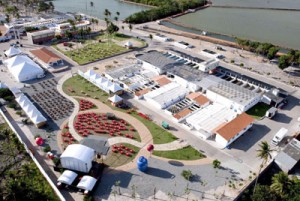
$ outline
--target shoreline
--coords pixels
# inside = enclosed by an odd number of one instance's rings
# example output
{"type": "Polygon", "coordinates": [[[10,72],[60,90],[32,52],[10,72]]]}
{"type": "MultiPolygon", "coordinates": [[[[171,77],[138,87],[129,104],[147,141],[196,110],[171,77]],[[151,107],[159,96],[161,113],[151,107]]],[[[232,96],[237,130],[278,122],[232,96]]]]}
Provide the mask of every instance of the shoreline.
{"type": "Polygon", "coordinates": [[[236,9],[250,9],[265,10],[271,10],[286,11],[296,11],[296,12],[298,11],[299,13],[300,9],[286,8],[275,8],[259,7],[254,7],[240,6],[220,5],[212,5],[212,7],[217,8],[221,8],[236,9]]]}
{"type": "Polygon", "coordinates": [[[120,2],[122,2],[130,4],[142,6],[152,8],[158,8],[156,6],[148,5],[146,4],[133,2],[125,0],[120,0],[120,2]]]}

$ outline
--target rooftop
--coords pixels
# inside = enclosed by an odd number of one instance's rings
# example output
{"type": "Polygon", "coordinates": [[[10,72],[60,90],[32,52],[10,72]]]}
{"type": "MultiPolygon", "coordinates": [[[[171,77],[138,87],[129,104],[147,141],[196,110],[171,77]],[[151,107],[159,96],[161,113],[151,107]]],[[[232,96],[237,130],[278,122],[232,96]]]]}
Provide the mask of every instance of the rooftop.
{"type": "Polygon", "coordinates": [[[61,60],[61,57],[60,57],[48,49],[44,47],[43,48],[29,51],[35,56],[41,60],[46,63],[55,62],[61,60]]]}
{"type": "Polygon", "coordinates": [[[253,118],[245,113],[243,113],[241,114],[226,124],[216,130],[215,132],[220,135],[225,139],[228,141],[238,134],[241,131],[254,122],[254,118],[253,118]]]}
{"type": "Polygon", "coordinates": [[[223,82],[220,82],[216,85],[208,87],[207,91],[208,90],[209,90],[229,99],[233,101],[244,105],[245,104],[246,104],[253,99],[259,95],[241,86],[233,84],[233,83],[225,81],[221,81],[223,82]]]}
{"type": "Polygon", "coordinates": [[[186,108],[184,109],[179,112],[175,114],[174,113],[174,118],[179,119],[180,119],[186,116],[192,112],[189,108],[186,108]]]}
{"type": "Polygon", "coordinates": [[[165,75],[161,75],[157,76],[151,79],[160,85],[161,86],[163,86],[167,84],[171,83],[171,79],[170,81],[165,75]]]}
{"type": "Polygon", "coordinates": [[[141,69],[140,65],[134,64],[129,64],[131,65],[121,67],[121,68],[114,69],[106,71],[105,73],[114,79],[124,80],[125,79],[132,76],[135,73],[140,71],[141,69]]]}
{"type": "Polygon", "coordinates": [[[286,146],[275,158],[275,162],[279,164],[279,165],[283,170],[287,172],[291,170],[297,163],[300,159],[300,141],[299,141],[296,139],[292,139],[286,146]]]}
{"type": "Polygon", "coordinates": [[[201,95],[199,96],[194,99],[193,100],[200,105],[204,105],[209,102],[211,101],[206,97],[202,95],[201,95]]]}

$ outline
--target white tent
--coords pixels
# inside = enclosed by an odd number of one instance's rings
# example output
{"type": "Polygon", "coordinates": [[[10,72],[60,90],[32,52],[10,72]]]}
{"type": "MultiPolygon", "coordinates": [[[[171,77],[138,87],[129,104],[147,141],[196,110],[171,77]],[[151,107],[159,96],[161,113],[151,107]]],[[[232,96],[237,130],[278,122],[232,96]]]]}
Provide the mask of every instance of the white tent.
{"type": "Polygon", "coordinates": [[[123,100],[120,96],[116,95],[113,96],[108,99],[113,103],[117,103],[123,100]]]}
{"type": "Polygon", "coordinates": [[[24,55],[18,55],[14,57],[8,59],[3,62],[8,68],[12,68],[10,67],[15,66],[22,63],[26,62],[31,64],[35,64],[35,62],[31,60],[28,56],[24,55]]]}
{"type": "Polygon", "coordinates": [[[90,82],[91,80],[94,84],[95,83],[97,79],[101,78],[102,77],[98,74],[93,74],[95,75],[90,76],[90,82]]]}
{"type": "Polygon", "coordinates": [[[125,47],[129,48],[133,47],[133,46],[132,42],[128,41],[125,43],[125,47]]]}
{"type": "Polygon", "coordinates": [[[109,80],[108,80],[102,84],[102,86],[103,90],[107,92],[108,94],[109,92],[109,88],[114,84],[109,80]]]}
{"type": "Polygon", "coordinates": [[[84,73],[84,77],[89,80],[90,80],[91,76],[95,75],[96,73],[95,74],[94,70],[90,70],[92,69],[88,70],[88,71],[84,73]]]}
{"type": "Polygon", "coordinates": [[[102,86],[102,83],[105,81],[103,77],[101,77],[97,79],[96,78],[95,83],[98,87],[102,86]]]}
{"type": "Polygon", "coordinates": [[[14,47],[10,47],[9,49],[4,52],[6,56],[7,55],[9,57],[11,57],[19,54],[23,52],[21,50],[14,47]]]}
{"type": "Polygon", "coordinates": [[[78,174],[74,172],[69,170],[65,170],[61,176],[59,177],[57,181],[68,185],[71,185],[74,181],[78,175],[78,174]]]}
{"type": "Polygon", "coordinates": [[[79,144],[72,144],[71,146],[70,144],[62,154],[60,158],[61,163],[62,167],[68,169],[87,173],[88,172],[89,172],[92,166],[92,162],[95,156],[95,151],[92,149],[86,146],[79,144]]]}
{"type": "Polygon", "coordinates": [[[109,90],[113,93],[115,93],[123,89],[118,85],[119,84],[113,83],[109,88],[109,90]]]}
{"type": "Polygon", "coordinates": [[[0,84],[0,89],[5,88],[9,88],[5,85],[7,84],[1,83],[0,84]]]}
{"type": "Polygon", "coordinates": [[[78,184],[77,187],[81,189],[88,190],[86,191],[91,191],[95,185],[97,181],[96,179],[90,176],[86,175],[85,176],[84,175],[78,184]]]}
{"type": "Polygon", "coordinates": [[[38,127],[42,126],[47,120],[33,104],[24,94],[22,94],[16,98],[17,103],[18,103],[30,119],[34,124],[38,127]]]}
{"type": "Polygon", "coordinates": [[[30,63],[24,62],[22,63],[12,67],[9,69],[10,71],[17,81],[21,82],[34,79],[37,78],[43,77],[44,76],[44,72],[42,68],[41,69],[38,65],[34,65],[30,63]]]}

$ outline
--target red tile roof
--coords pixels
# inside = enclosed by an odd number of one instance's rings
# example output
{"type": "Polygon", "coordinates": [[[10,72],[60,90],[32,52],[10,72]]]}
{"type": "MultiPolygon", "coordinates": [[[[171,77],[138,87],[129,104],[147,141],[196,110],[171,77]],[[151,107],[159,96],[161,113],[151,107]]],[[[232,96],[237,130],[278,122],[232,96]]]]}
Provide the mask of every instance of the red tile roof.
{"type": "Polygon", "coordinates": [[[238,134],[238,133],[244,129],[249,125],[254,122],[254,118],[245,113],[242,113],[234,119],[216,130],[216,133],[220,135],[225,139],[228,141],[238,134]]]}
{"type": "Polygon", "coordinates": [[[161,75],[153,78],[151,79],[156,82],[161,86],[163,86],[167,84],[171,83],[171,79],[170,81],[165,75],[161,75]]]}
{"type": "Polygon", "coordinates": [[[188,108],[186,108],[177,113],[173,115],[175,117],[173,118],[180,119],[186,116],[190,113],[193,112],[188,108]]]}
{"type": "Polygon", "coordinates": [[[55,62],[61,60],[61,57],[60,57],[51,51],[44,47],[43,48],[35,50],[31,50],[30,52],[35,56],[41,60],[45,63],[55,62]]]}

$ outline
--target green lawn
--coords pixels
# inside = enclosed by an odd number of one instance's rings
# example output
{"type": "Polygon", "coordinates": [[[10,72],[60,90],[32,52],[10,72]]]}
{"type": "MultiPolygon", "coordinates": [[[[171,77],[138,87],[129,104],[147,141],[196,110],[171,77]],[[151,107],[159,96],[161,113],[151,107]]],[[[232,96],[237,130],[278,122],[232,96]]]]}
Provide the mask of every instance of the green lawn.
{"type": "Polygon", "coordinates": [[[82,48],[72,50],[68,51],[62,51],[61,49],[57,49],[60,51],[68,57],[75,61],[76,62],[80,65],[86,64],[87,63],[96,61],[119,53],[126,52],[129,50],[124,47],[122,47],[112,42],[102,42],[100,43],[96,41],[94,41],[94,42],[87,45],[82,48]]]}
{"type": "Polygon", "coordinates": [[[258,119],[259,119],[264,116],[267,110],[271,108],[272,107],[264,103],[262,103],[261,102],[257,104],[251,108],[246,112],[247,114],[252,116],[253,118],[258,119]]]}
{"type": "MultiPolygon", "coordinates": [[[[108,153],[105,160],[104,161],[105,164],[111,167],[117,167],[126,164],[130,162],[134,159],[138,152],[139,152],[140,148],[134,146],[130,144],[123,143],[123,145],[129,148],[134,150],[135,152],[130,157],[125,155],[119,154],[121,153],[116,153],[112,152],[112,146],[108,153]]],[[[121,144],[115,144],[118,146],[121,144]]]]}
{"type": "MultiPolygon", "coordinates": [[[[110,105],[107,101],[108,97],[108,94],[97,87],[88,81],[81,77],[82,76],[77,75],[67,80],[63,83],[63,91],[67,94],[71,96],[91,97],[103,102],[104,103],[111,107],[112,109],[123,112],[127,111],[110,105]]],[[[171,142],[177,139],[176,137],[169,132],[153,122],[140,117],[137,113],[133,112],[130,114],[139,120],[148,128],[151,133],[153,138],[154,144],[162,144],[171,142]]]]}
{"type": "Polygon", "coordinates": [[[198,151],[192,147],[190,146],[180,149],[171,151],[153,151],[153,155],[165,158],[179,160],[195,160],[203,158],[207,157],[206,156],[202,154],[198,151]]]}
{"type": "Polygon", "coordinates": [[[130,114],[139,120],[148,128],[152,135],[154,144],[162,144],[171,142],[177,139],[176,137],[166,130],[159,126],[153,122],[146,119],[145,119],[137,114],[137,113],[134,112],[130,114]]]}

